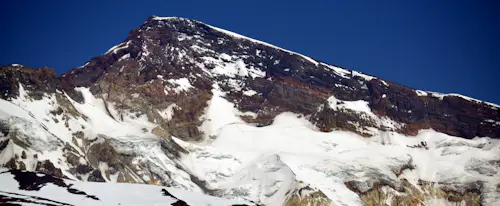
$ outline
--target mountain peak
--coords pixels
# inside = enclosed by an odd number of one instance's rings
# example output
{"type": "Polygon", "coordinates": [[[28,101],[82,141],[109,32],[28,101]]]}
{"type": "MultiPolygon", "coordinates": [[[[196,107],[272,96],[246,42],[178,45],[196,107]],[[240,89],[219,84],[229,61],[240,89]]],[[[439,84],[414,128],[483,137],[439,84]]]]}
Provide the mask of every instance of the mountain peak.
{"type": "MultiPolygon", "coordinates": [[[[139,183],[168,186],[228,198],[238,198],[272,206],[285,204],[302,205],[348,205],[396,203],[402,205],[436,200],[452,204],[465,201],[466,205],[498,205],[498,155],[500,151],[500,111],[497,107],[467,97],[415,90],[380,78],[333,66],[269,44],[193,20],[175,17],[160,17],[152,16],[142,25],[132,30],[124,41],[103,54],[90,59],[85,65],[66,72],[58,78],[52,69],[33,69],[22,66],[0,67],[0,164],[14,170],[37,171],[74,180],[139,183]]],[[[186,198],[170,194],[171,189],[165,187],[164,194],[178,201],[186,198]]],[[[104,199],[105,195],[91,194],[104,199]]],[[[13,178],[7,174],[0,178],[13,178]]],[[[149,189],[160,191],[156,186],[149,189]]]]}

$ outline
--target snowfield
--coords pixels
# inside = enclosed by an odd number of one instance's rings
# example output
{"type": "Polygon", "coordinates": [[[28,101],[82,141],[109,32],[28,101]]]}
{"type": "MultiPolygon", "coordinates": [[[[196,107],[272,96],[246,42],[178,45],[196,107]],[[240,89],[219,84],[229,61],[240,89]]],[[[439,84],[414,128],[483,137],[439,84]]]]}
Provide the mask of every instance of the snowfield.
{"type": "MultiPolygon", "coordinates": [[[[273,124],[265,127],[258,127],[245,123],[239,118],[240,112],[224,98],[225,94],[214,85],[213,95],[203,117],[204,122],[201,128],[207,136],[202,143],[186,142],[174,137],[174,141],[189,152],[178,159],[165,154],[159,146],[158,138],[143,129],[150,131],[155,125],[143,117],[126,117],[122,120],[115,119],[112,104],[106,109],[103,101],[92,96],[86,88],[79,88],[85,98],[85,104],[71,102],[87,120],[72,117],[69,129],[83,125],[87,134],[107,136],[119,152],[138,154],[135,160],[138,164],[147,164],[152,169],[160,171],[171,171],[172,185],[183,190],[169,188],[174,195],[191,200],[193,205],[215,201],[225,201],[204,196],[202,190],[191,181],[188,174],[192,174],[207,182],[207,188],[218,191],[217,195],[238,201],[253,201],[271,206],[282,205],[286,200],[288,192],[306,185],[320,190],[336,205],[362,205],[359,195],[347,188],[344,183],[351,181],[361,181],[360,191],[368,191],[376,182],[387,182],[398,187],[403,177],[418,188],[418,180],[445,183],[452,183],[457,186],[482,182],[483,201],[488,205],[500,205],[500,195],[496,188],[500,180],[499,168],[493,162],[500,159],[500,141],[485,137],[469,140],[451,136],[430,130],[421,130],[417,136],[411,137],[392,132],[382,132],[370,138],[362,137],[354,133],[342,131],[321,132],[301,115],[290,113],[283,113],[275,118],[273,124]],[[403,168],[409,164],[415,166],[412,170],[403,168]],[[201,196],[196,198],[190,198],[193,192],[201,196]]],[[[67,169],[59,144],[67,143],[74,145],[70,140],[70,131],[59,123],[43,120],[57,105],[51,96],[35,101],[24,99],[22,94],[20,98],[11,102],[0,100],[0,118],[11,123],[15,127],[23,131],[31,144],[28,154],[39,154],[38,158],[50,160],[69,178],[76,179],[67,169]]],[[[0,191],[33,196],[38,196],[78,205],[111,205],[118,201],[123,205],[147,204],[152,205],[168,202],[168,198],[161,196],[160,187],[141,185],[111,183],[107,184],[71,181],[74,187],[98,196],[102,201],[59,195],[63,189],[49,185],[36,192],[18,190],[11,176],[4,172],[1,182],[0,191]]],[[[3,165],[14,155],[20,155],[22,148],[10,142],[0,155],[3,165]]],[[[348,103],[344,107],[368,113],[363,102],[348,103]]],[[[427,205],[452,204],[443,200],[428,200],[427,205]]],[[[34,170],[34,166],[28,158],[25,162],[27,170],[34,170]]],[[[138,173],[133,178],[148,180],[138,173]]],[[[105,181],[116,182],[116,177],[111,177],[105,181]]],[[[104,173],[107,169],[104,164],[101,169],[104,173]]]]}
{"type": "MultiPolygon", "coordinates": [[[[175,140],[191,152],[183,160],[191,170],[208,181],[214,188],[229,188],[240,187],[240,191],[236,196],[255,200],[260,195],[275,187],[275,192],[280,192],[282,187],[290,189],[287,183],[296,179],[310,184],[320,189],[337,205],[362,205],[359,196],[345,186],[345,182],[354,180],[367,182],[365,190],[369,190],[369,185],[378,179],[383,179],[398,184],[399,180],[406,179],[417,187],[418,180],[464,184],[484,181],[485,202],[492,205],[500,204],[500,195],[495,188],[500,182],[499,168],[493,162],[500,159],[500,141],[488,138],[476,138],[471,140],[455,137],[429,130],[421,130],[417,136],[411,137],[392,132],[381,132],[372,138],[365,138],[351,132],[335,131],[327,133],[318,131],[313,125],[298,114],[283,113],[275,118],[272,125],[265,127],[257,127],[243,123],[239,118],[229,102],[215,94],[207,110],[214,110],[218,112],[209,113],[207,124],[211,122],[210,134],[217,136],[207,146],[175,140]],[[406,163],[414,165],[416,169],[400,171],[406,163]],[[269,170],[265,165],[269,164],[277,165],[269,170]],[[263,171],[268,175],[261,175],[263,171]]],[[[356,110],[363,110],[364,104],[352,104],[356,110]]],[[[264,202],[268,205],[280,205],[280,200],[273,202],[264,202]]],[[[428,205],[434,205],[432,199],[428,205]]]]}
{"type": "MultiPolygon", "coordinates": [[[[179,189],[150,185],[121,183],[103,183],[62,180],[65,186],[61,186],[61,182],[50,182],[41,184],[39,190],[31,189],[33,190],[20,189],[20,184],[15,180],[16,176],[2,169],[0,175],[0,181],[2,184],[0,188],[0,197],[18,198],[26,201],[14,200],[8,203],[15,203],[25,205],[101,205],[107,206],[112,205],[172,205],[184,203],[195,206],[226,206],[238,204],[251,204],[245,201],[229,200],[215,197],[179,189]],[[166,195],[165,191],[170,193],[166,195]]],[[[43,174],[36,174],[41,181],[45,179],[43,174]]],[[[17,178],[28,178],[21,173],[17,178]]]]}

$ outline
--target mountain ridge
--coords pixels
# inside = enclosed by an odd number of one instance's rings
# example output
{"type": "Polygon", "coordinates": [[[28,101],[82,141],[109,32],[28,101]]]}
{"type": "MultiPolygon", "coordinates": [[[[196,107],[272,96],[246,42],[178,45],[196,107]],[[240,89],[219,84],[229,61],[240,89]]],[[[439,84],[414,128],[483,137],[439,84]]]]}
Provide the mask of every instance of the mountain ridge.
{"type": "Polygon", "coordinates": [[[58,76],[51,68],[34,69],[19,65],[0,67],[0,165],[15,170],[37,171],[74,180],[98,182],[121,182],[162,185],[232,199],[238,199],[268,205],[300,205],[308,202],[324,205],[385,205],[438,202],[493,205],[500,201],[494,180],[500,175],[497,163],[500,152],[500,112],[497,107],[463,97],[415,90],[383,79],[325,64],[301,55],[243,38],[238,38],[194,20],[174,18],[165,19],[153,16],[131,31],[126,39],[102,55],[94,57],[81,67],[70,70],[58,76]]]}
{"type": "MultiPolygon", "coordinates": [[[[324,95],[330,96],[334,93],[337,99],[348,101],[367,101],[376,114],[384,115],[388,114],[390,118],[395,118],[404,123],[406,128],[398,128],[405,134],[415,134],[419,128],[430,128],[456,136],[471,138],[478,136],[497,136],[500,129],[495,126],[500,119],[497,105],[456,94],[443,94],[412,89],[405,86],[351,70],[347,70],[314,60],[306,56],[271,45],[267,43],[237,34],[190,19],[175,17],[162,17],[150,16],[143,25],[131,31],[125,40],[111,49],[103,55],[95,57],[83,66],[68,71],[60,75],[60,88],[70,91],[76,86],[86,86],[106,76],[110,68],[123,57],[131,58],[142,57],[133,63],[132,67],[146,68],[148,72],[158,73],[157,69],[166,69],[174,71],[176,66],[183,67],[198,67],[198,65],[178,59],[173,61],[166,59],[159,60],[159,65],[144,63],[145,46],[155,39],[156,43],[184,47],[184,53],[193,48],[181,44],[187,40],[173,39],[173,36],[205,35],[213,45],[213,38],[233,38],[234,43],[225,46],[222,51],[232,47],[239,47],[234,44],[243,41],[247,47],[254,47],[258,52],[260,47],[271,49],[271,58],[285,58],[292,62],[284,65],[276,64],[280,60],[266,60],[259,57],[249,60],[259,64],[270,65],[274,64],[274,68],[261,68],[253,71],[270,76],[291,78],[291,80],[309,84],[301,87],[318,86],[324,95]],[[467,129],[457,126],[440,117],[449,115],[444,110],[449,110],[450,104],[458,105],[463,104],[471,111],[459,114],[454,118],[461,119],[465,116],[469,117],[467,129]],[[470,119],[472,111],[490,110],[481,114],[490,114],[485,120],[478,116],[470,119]],[[154,37],[154,32],[166,32],[171,37],[154,37]],[[149,29],[153,39],[149,40],[143,36],[149,29]],[[319,73],[318,69],[328,72],[333,77],[327,78],[325,73],[319,73]],[[401,93],[402,95],[383,97],[387,92],[391,94],[401,93]],[[294,67],[299,70],[293,71],[286,67],[294,67]],[[416,114],[406,114],[418,110],[416,114]],[[323,79],[310,79],[317,76],[323,79]],[[389,83],[394,86],[389,88],[389,83]],[[72,75],[76,72],[81,74],[72,75]],[[395,87],[395,91],[390,91],[395,87]],[[351,78],[354,80],[345,80],[351,78]]],[[[205,70],[197,68],[192,68],[194,73],[213,75],[205,70]]],[[[169,58],[182,58],[183,54],[178,54],[174,50],[169,58]]],[[[325,125],[323,130],[329,130],[333,123],[317,123],[325,125]]],[[[353,130],[353,125],[341,125],[341,129],[353,130]]],[[[462,110],[455,106],[451,106],[453,112],[462,110]]],[[[178,77],[186,76],[180,71],[176,71],[178,77]]],[[[309,108],[308,111],[297,111],[301,113],[309,113],[314,112],[309,108]]],[[[157,76],[151,75],[145,79],[152,80],[157,76]]],[[[144,80],[131,81],[142,85],[144,80]]],[[[271,120],[263,120],[262,124],[268,124],[271,120]]],[[[291,82],[287,80],[278,80],[287,84],[291,82]]],[[[250,51],[241,50],[248,56],[250,51]]],[[[138,74],[136,78],[143,78],[145,76],[138,74]]],[[[366,126],[374,125],[364,122],[366,126]]],[[[256,69],[261,65],[254,64],[256,69]]],[[[214,60],[204,59],[205,62],[214,60]]],[[[320,97],[323,101],[328,98],[320,97]]],[[[195,60],[191,62],[198,62],[201,60],[195,60]]],[[[208,89],[210,85],[203,86],[208,89]]],[[[154,43],[151,47],[155,47],[154,43]]]]}

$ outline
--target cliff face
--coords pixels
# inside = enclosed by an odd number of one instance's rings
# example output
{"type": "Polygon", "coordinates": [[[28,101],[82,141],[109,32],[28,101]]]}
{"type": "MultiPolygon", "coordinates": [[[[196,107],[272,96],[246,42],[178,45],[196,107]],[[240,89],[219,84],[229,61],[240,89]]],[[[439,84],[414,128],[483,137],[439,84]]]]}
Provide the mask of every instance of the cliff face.
{"type": "MultiPolygon", "coordinates": [[[[196,21],[182,18],[152,17],[147,19],[140,27],[133,29],[125,40],[102,55],[93,58],[81,67],[70,70],[58,77],[51,68],[35,69],[19,65],[1,66],[0,71],[0,98],[17,106],[13,110],[16,115],[0,115],[3,135],[0,141],[0,150],[5,161],[0,163],[10,168],[43,171],[56,176],[91,181],[110,181],[159,184],[216,194],[227,194],[193,169],[181,158],[206,150],[184,145],[186,141],[206,141],[218,139],[226,126],[236,123],[266,128],[273,126],[279,115],[290,112],[311,124],[316,130],[310,136],[327,135],[334,131],[344,131],[375,139],[384,145],[399,141],[388,136],[418,136],[423,129],[431,129],[439,133],[466,139],[481,137],[500,139],[500,106],[457,95],[448,95],[417,90],[372,76],[341,68],[286,50],[196,21]],[[47,151],[57,152],[56,158],[44,154],[43,144],[52,145],[47,151]],[[31,131],[43,130],[44,140],[40,142],[31,131]],[[228,108],[234,112],[234,116],[223,116],[228,108]],[[222,116],[217,122],[212,116],[218,113],[222,116]]],[[[315,190],[308,196],[290,196],[287,204],[294,205],[310,202],[332,203],[328,192],[315,190]]],[[[447,155],[442,142],[435,140],[437,145],[428,145],[424,141],[411,145],[398,145],[409,150],[438,150],[447,155]]],[[[372,185],[372,190],[366,191],[351,190],[361,195],[361,201],[366,204],[374,201],[372,196],[382,194],[382,187],[372,185]]],[[[453,140],[448,146],[468,145],[473,149],[496,151],[492,142],[479,146],[464,140],[453,140]]],[[[498,166],[488,164],[488,178],[498,176],[498,166]]],[[[234,158],[238,166],[241,162],[235,157],[219,154],[216,161],[234,158]]],[[[246,197],[252,199],[253,192],[241,192],[246,197]]],[[[498,157],[492,155],[483,161],[491,162],[498,157]]],[[[353,175],[340,181],[350,182],[353,175]]],[[[395,177],[386,177],[392,181],[400,181],[395,177]]],[[[475,202],[481,192],[474,193],[475,202]]],[[[226,175],[215,172],[217,177],[226,175]]],[[[5,108],[13,106],[5,102],[5,108]]],[[[195,158],[206,157],[201,154],[195,158]]]]}

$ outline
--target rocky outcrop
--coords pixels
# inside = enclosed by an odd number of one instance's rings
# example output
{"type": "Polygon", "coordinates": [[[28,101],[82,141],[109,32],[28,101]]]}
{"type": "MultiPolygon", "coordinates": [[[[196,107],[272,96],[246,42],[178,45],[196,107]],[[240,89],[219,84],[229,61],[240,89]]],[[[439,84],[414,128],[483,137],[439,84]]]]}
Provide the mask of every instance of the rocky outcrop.
{"type": "Polygon", "coordinates": [[[448,203],[460,205],[473,205],[477,206],[481,205],[481,195],[480,188],[472,187],[473,185],[462,187],[461,191],[457,191],[457,189],[444,185],[440,185],[431,182],[419,181],[418,186],[423,190],[417,189],[414,185],[403,179],[401,182],[401,187],[399,191],[387,185],[375,185],[369,190],[365,192],[361,192],[356,190],[352,190],[359,194],[364,205],[371,206],[385,206],[408,205],[429,205],[448,203]]]}
{"type": "Polygon", "coordinates": [[[328,206],[332,205],[332,201],[320,190],[314,189],[308,186],[304,187],[294,191],[291,191],[291,193],[284,203],[283,206],[300,206],[307,205],[324,206],[328,206]]]}

